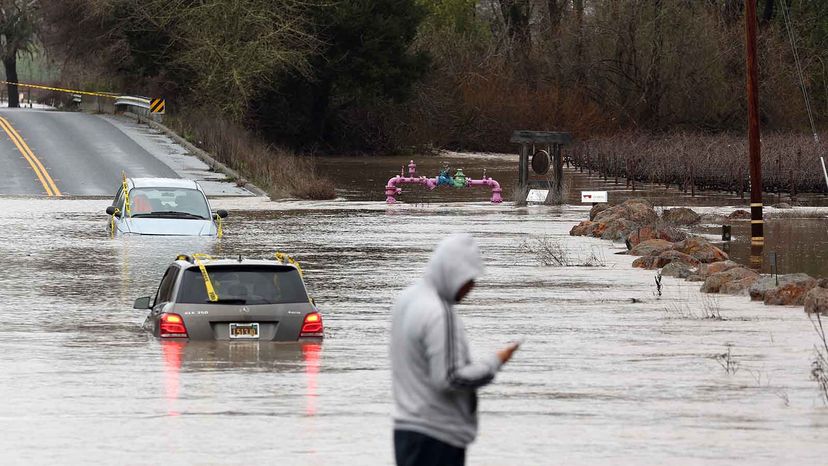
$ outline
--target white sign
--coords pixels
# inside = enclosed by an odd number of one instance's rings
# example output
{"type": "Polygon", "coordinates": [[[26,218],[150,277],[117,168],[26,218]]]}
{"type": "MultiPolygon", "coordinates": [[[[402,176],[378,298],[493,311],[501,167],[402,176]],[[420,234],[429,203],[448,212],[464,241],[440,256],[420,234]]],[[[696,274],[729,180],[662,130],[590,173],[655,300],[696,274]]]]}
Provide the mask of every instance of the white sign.
{"type": "Polygon", "coordinates": [[[549,191],[550,190],[541,190],[531,189],[527,195],[526,202],[535,202],[542,203],[546,201],[549,191]]]}
{"type": "Polygon", "coordinates": [[[608,202],[608,191],[581,191],[581,203],[604,203],[608,202]]]}

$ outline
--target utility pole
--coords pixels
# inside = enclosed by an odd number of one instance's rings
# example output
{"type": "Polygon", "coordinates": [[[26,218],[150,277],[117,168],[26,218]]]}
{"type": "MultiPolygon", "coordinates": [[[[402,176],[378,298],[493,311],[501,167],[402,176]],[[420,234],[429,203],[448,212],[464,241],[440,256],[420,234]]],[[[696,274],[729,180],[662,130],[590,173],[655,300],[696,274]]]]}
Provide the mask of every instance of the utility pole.
{"type": "Polygon", "coordinates": [[[748,123],[749,167],[751,187],[751,264],[761,268],[762,258],[762,250],[764,245],[763,222],[762,183],[760,147],[759,109],[758,94],[758,72],[756,47],[757,24],[755,0],[746,0],[745,4],[747,81],[746,85],[748,105],[748,123]]]}

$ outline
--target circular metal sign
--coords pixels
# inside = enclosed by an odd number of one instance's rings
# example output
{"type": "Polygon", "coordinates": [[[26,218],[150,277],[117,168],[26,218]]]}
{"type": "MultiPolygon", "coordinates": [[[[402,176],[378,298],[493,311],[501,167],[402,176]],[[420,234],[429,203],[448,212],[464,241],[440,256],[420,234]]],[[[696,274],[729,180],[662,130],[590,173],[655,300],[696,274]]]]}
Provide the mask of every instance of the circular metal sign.
{"type": "Polygon", "coordinates": [[[550,158],[548,152],[544,150],[539,150],[532,155],[531,165],[534,172],[538,174],[542,175],[546,174],[549,170],[550,166],[550,158]]]}

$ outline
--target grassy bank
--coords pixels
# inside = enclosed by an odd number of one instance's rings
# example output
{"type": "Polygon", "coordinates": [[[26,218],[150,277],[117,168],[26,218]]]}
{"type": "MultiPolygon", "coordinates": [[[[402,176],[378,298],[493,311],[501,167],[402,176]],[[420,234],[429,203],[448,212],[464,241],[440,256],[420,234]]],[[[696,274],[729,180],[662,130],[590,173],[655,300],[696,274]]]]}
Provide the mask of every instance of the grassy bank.
{"type": "MultiPolygon", "coordinates": [[[[608,178],[623,178],[634,187],[635,182],[657,183],[668,187],[673,186],[693,194],[698,190],[721,190],[744,195],[750,191],[746,136],[732,133],[710,134],[686,131],[681,131],[661,135],[639,132],[631,132],[586,140],[575,145],[570,152],[570,161],[582,170],[595,171],[608,178]]],[[[828,148],[825,142],[815,143],[812,137],[802,133],[776,132],[762,135],[762,165],[763,191],[773,193],[788,193],[794,200],[799,192],[825,192],[826,188],[819,159],[828,148]]],[[[826,134],[820,140],[825,141],[826,134]]]]}
{"type": "MultiPolygon", "coordinates": [[[[202,110],[180,112],[176,115],[166,115],[165,124],[182,136],[266,191],[274,198],[293,197],[303,199],[321,200],[335,198],[334,182],[317,174],[316,163],[312,157],[297,155],[285,149],[267,144],[242,126],[228,121],[202,110]]],[[[240,185],[246,180],[237,180],[240,185]]]]}

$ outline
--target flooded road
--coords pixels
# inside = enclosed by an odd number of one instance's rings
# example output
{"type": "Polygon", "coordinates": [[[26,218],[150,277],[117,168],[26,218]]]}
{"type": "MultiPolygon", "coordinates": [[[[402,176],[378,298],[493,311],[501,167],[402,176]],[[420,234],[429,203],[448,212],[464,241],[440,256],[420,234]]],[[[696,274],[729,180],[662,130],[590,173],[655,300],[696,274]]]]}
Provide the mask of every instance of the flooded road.
{"type": "Polygon", "coordinates": [[[469,452],[469,465],[540,464],[696,463],[817,464],[827,455],[828,411],[809,375],[816,335],[801,308],[767,307],[739,297],[701,297],[697,284],[666,278],[662,297],[656,297],[652,272],[630,269],[632,257],[615,255],[619,247],[600,240],[569,237],[569,228],[586,216],[587,207],[495,207],[486,202],[386,206],[380,201],[268,202],[257,199],[218,199],[212,207],[231,209],[223,240],[149,237],[106,238],[105,200],[55,200],[0,197],[0,353],[0,386],[3,463],[210,464],[392,464],[390,376],[387,354],[390,302],[423,268],[434,245],[447,234],[464,230],[478,237],[487,267],[486,275],[458,311],[463,315],[475,354],[491,351],[514,339],[526,338],[524,345],[491,386],[481,391],[481,434],[469,452]],[[154,293],[164,269],[178,253],[207,252],[215,255],[265,257],[279,249],[302,261],[310,291],[324,315],[327,337],[322,345],[211,344],[160,343],[140,330],[145,313],[131,309],[134,298],[154,293]],[[543,238],[561,243],[571,255],[599,257],[604,267],[544,268],[524,246],[543,238]],[[736,373],[728,373],[721,363],[729,347],[736,373]],[[722,320],[701,318],[711,308],[722,314],[722,320]]]}

